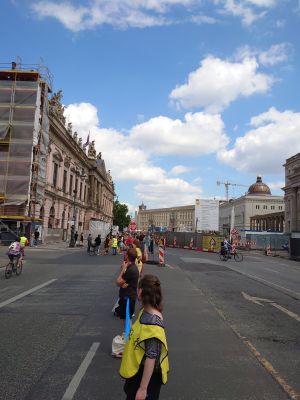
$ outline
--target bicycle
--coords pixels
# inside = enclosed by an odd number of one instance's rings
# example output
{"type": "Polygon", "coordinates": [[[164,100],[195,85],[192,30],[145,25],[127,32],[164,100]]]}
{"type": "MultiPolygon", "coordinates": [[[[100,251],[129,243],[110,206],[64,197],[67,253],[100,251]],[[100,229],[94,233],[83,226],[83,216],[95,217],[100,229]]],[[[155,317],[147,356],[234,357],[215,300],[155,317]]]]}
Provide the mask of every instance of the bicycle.
{"type": "Polygon", "coordinates": [[[23,259],[21,256],[18,260],[15,256],[12,261],[11,259],[7,265],[6,264],[5,271],[5,278],[7,279],[11,278],[12,274],[15,273],[17,277],[18,276],[21,275],[23,267],[23,259]]]}
{"type": "Polygon", "coordinates": [[[233,257],[236,262],[240,262],[243,261],[243,255],[235,250],[233,251],[229,251],[231,252],[225,251],[221,251],[219,252],[219,256],[221,261],[227,261],[227,260],[232,258],[233,255],[233,257]]]}

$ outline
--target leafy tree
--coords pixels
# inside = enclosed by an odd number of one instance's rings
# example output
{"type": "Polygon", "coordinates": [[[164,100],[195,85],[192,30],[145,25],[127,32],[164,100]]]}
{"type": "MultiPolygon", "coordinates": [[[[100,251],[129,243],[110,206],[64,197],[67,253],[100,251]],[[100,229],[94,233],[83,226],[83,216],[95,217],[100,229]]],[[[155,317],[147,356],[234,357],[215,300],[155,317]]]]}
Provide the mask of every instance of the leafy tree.
{"type": "Polygon", "coordinates": [[[113,210],[113,225],[115,225],[119,226],[119,230],[123,231],[122,230],[130,224],[131,218],[128,214],[128,208],[126,204],[122,204],[117,200],[114,201],[113,210]]]}

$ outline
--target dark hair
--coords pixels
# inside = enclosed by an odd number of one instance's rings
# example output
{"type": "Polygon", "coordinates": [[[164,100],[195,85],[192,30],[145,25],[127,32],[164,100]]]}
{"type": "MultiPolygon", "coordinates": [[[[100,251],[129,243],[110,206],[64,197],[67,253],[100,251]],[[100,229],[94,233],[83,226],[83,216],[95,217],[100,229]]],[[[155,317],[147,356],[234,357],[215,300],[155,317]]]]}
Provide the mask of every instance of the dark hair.
{"type": "Polygon", "coordinates": [[[133,244],[137,247],[140,248],[140,241],[138,239],[134,239],[134,240],[133,244]]]}
{"type": "Polygon", "coordinates": [[[149,305],[158,310],[158,311],[162,311],[163,307],[162,306],[162,296],[161,285],[159,280],[157,276],[148,274],[150,275],[145,275],[139,282],[138,286],[141,290],[141,300],[144,306],[149,305]]]}
{"type": "Polygon", "coordinates": [[[133,248],[129,248],[127,251],[127,256],[129,261],[131,262],[135,262],[135,261],[137,257],[137,253],[135,249],[133,248]]]}

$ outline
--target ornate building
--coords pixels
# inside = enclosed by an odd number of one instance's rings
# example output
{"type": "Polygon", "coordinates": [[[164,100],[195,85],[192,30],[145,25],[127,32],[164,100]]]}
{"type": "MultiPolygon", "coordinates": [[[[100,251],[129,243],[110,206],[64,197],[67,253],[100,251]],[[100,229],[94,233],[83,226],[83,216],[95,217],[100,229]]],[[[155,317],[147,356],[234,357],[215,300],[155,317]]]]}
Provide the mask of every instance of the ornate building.
{"type": "Polygon", "coordinates": [[[143,204],[139,206],[139,211],[137,215],[137,225],[139,230],[145,231],[159,229],[173,231],[194,231],[195,209],[194,205],[174,207],[167,208],[153,209],[149,209],[147,210],[146,206],[143,204]]]}
{"type": "Polygon", "coordinates": [[[250,186],[247,193],[243,196],[220,204],[219,217],[219,227],[220,233],[224,235],[229,233],[232,225],[239,231],[253,230],[256,231],[268,231],[283,232],[284,228],[284,202],[282,196],[273,196],[268,186],[262,182],[262,179],[259,175],[256,182],[250,186]]]}
{"type": "Polygon", "coordinates": [[[94,142],[90,143],[87,154],[81,138],[78,138],[77,132],[73,132],[71,122],[66,126],[66,121],[64,115],[64,109],[61,103],[62,93],[58,92],[49,101],[50,126],[49,131],[49,142],[47,162],[47,172],[44,202],[40,209],[40,217],[43,221],[43,234],[45,240],[66,239],[70,237],[71,228],[74,224],[75,230],[86,235],[91,230],[94,235],[100,232],[103,236],[109,232],[112,224],[112,214],[114,195],[114,185],[109,171],[106,171],[105,164],[100,152],[97,156],[94,142]]]}
{"type": "Polygon", "coordinates": [[[300,152],[292,157],[286,160],[285,166],[285,186],[283,189],[285,193],[285,217],[286,221],[285,230],[287,233],[296,232],[300,232],[300,152]]]}

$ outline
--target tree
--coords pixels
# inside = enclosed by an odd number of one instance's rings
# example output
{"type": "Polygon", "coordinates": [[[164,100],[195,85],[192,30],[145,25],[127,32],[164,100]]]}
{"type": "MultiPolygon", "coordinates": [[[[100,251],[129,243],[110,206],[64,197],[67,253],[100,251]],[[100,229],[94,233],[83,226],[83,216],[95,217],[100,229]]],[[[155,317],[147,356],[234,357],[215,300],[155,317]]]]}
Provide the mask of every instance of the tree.
{"type": "Polygon", "coordinates": [[[124,228],[128,226],[131,220],[131,218],[128,214],[128,208],[126,204],[121,204],[117,199],[115,202],[114,200],[113,211],[113,225],[115,225],[119,226],[119,230],[122,231],[124,228]]]}

